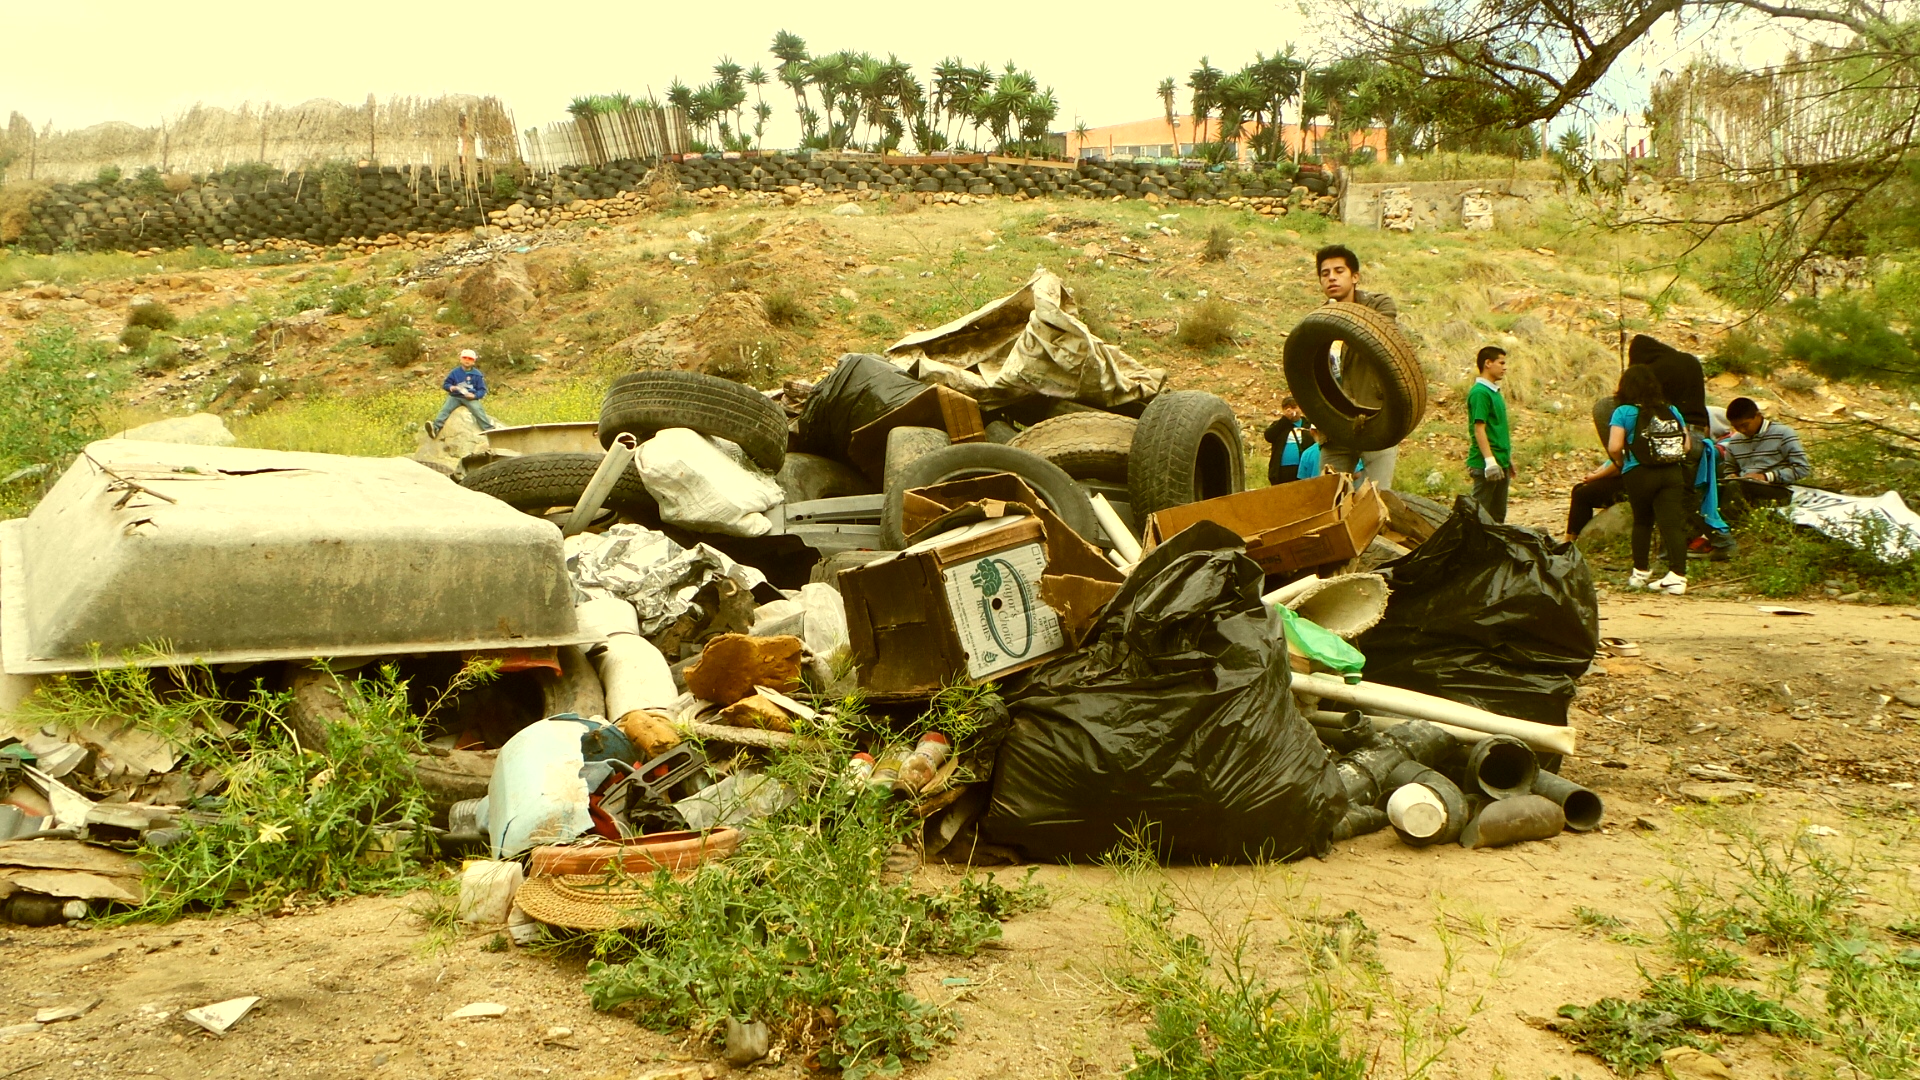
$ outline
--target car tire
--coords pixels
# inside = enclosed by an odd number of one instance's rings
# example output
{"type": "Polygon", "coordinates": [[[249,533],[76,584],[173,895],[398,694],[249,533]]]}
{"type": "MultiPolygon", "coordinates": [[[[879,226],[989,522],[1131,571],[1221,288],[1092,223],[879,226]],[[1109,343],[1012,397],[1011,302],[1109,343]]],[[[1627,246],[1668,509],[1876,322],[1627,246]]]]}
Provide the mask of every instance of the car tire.
{"type": "Polygon", "coordinates": [[[805,453],[794,452],[787,454],[775,478],[789,503],[871,494],[878,489],[863,473],[835,460],[805,453]]]}
{"type": "Polygon", "coordinates": [[[1129,417],[1096,411],[1063,414],[1041,422],[1017,434],[1008,444],[1035,453],[1058,466],[1077,480],[1103,480],[1121,484],[1127,481],[1129,456],[1139,421],[1129,417]]]}
{"type": "Polygon", "coordinates": [[[615,379],[604,400],[597,433],[602,446],[610,446],[617,435],[628,432],[641,441],[664,429],[682,427],[737,443],[754,463],[769,472],[777,472],[784,459],[788,440],[786,412],[764,395],[744,384],[695,372],[665,371],[632,373],[615,379]]]}
{"type": "Polygon", "coordinates": [[[1418,426],[1427,408],[1426,379],[1412,346],[1392,319],[1357,303],[1331,303],[1315,309],[1305,316],[1285,340],[1283,365],[1288,387],[1306,416],[1333,446],[1360,451],[1381,450],[1397,445],[1418,426]],[[1334,341],[1345,341],[1341,377],[1336,380],[1328,354],[1334,341]]]}
{"type": "Polygon", "coordinates": [[[1011,473],[1027,484],[1056,516],[1082,537],[1092,541],[1101,535],[1090,501],[1084,490],[1068,474],[1039,456],[1016,448],[988,443],[972,443],[949,446],[921,458],[902,470],[895,485],[888,488],[883,510],[881,541],[886,548],[897,550],[907,546],[902,521],[905,491],[960,479],[996,473],[1011,473]]]}
{"type": "MultiPolygon", "coordinates": [[[[525,455],[499,460],[468,473],[461,483],[463,487],[492,496],[521,511],[538,516],[555,507],[570,507],[577,503],[604,459],[604,455],[562,452],[525,455]]],[[[657,513],[657,504],[642,482],[638,470],[629,468],[621,473],[603,506],[628,516],[650,518],[657,513]]]]}
{"type": "Polygon", "coordinates": [[[1160,510],[1235,493],[1245,490],[1244,446],[1240,426],[1230,406],[1218,396],[1202,391],[1163,392],[1150,401],[1137,424],[1129,453],[1128,483],[1132,515],[1139,521],[1160,510]]]}
{"type": "Polygon", "coordinates": [[[891,429],[887,434],[887,438],[882,477],[882,490],[891,490],[900,474],[909,466],[920,459],[951,445],[951,438],[945,430],[931,427],[903,426],[891,429]]]}

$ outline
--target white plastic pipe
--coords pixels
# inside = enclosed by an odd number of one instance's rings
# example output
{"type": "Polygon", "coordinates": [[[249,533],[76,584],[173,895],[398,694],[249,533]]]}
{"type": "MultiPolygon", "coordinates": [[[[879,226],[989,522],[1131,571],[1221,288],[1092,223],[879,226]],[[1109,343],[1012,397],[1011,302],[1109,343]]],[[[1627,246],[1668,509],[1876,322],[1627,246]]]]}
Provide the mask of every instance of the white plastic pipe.
{"type": "MultiPolygon", "coordinates": [[[[1462,743],[1473,744],[1491,738],[1491,734],[1443,723],[1434,722],[1436,726],[1462,743]]],[[[1320,710],[1307,715],[1307,719],[1316,726],[1335,727],[1340,726],[1344,719],[1344,713],[1328,710],[1320,710]]],[[[1368,714],[1366,718],[1376,730],[1384,730],[1404,722],[1409,718],[1368,714]]]]}
{"type": "Polygon", "coordinates": [[[1343,703],[1363,709],[1422,719],[1491,734],[1511,735],[1538,751],[1571,755],[1575,751],[1576,733],[1572,727],[1560,727],[1516,719],[1418,692],[1363,682],[1349,684],[1332,677],[1316,674],[1294,674],[1292,684],[1296,692],[1343,703]]]}
{"type": "Polygon", "coordinates": [[[604,688],[608,720],[616,720],[634,709],[664,709],[679,697],[670,668],[661,652],[644,638],[627,634],[614,634],[593,657],[604,688]]]}
{"type": "Polygon", "coordinates": [[[1447,825],[1447,812],[1444,802],[1432,789],[1423,784],[1411,783],[1396,789],[1388,799],[1386,811],[1389,822],[1397,829],[1415,838],[1426,839],[1436,835],[1447,825]]]}
{"type": "Polygon", "coordinates": [[[631,434],[622,432],[616,438],[563,527],[563,536],[574,536],[584,531],[598,513],[620,476],[632,463],[637,443],[631,434]]]}
{"type": "Polygon", "coordinates": [[[1131,535],[1117,513],[1102,493],[1094,493],[1090,499],[1096,517],[1115,549],[1126,562],[1123,567],[1136,563],[1142,558],[1143,550],[1137,538],[1131,535]]]}

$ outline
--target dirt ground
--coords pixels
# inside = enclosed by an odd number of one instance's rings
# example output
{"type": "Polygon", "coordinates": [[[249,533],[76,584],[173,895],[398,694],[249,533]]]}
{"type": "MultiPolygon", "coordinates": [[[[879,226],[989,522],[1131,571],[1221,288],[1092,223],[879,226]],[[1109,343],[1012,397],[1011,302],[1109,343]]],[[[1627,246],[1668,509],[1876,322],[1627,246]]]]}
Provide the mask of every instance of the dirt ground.
{"type": "MultiPolygon", "coordinates": [[[[1719,765],[1760,785],[1758,801],[1726,810],[1777,838],[1810,824],[1827,827],[1873,862],[1877,894],[1910,902],[1920,887],[1920,843],[1912,827],[1920,768],[1920,713],[1892,696],[1920,684],[1920,610],[1807,602],[1805,616],[1768,615],[1746,602],[1602,594],[1603,633],[1637,641],[1643,657],[1607,660],[1584,680],[1577,702],[1582,748],[1564,770],[1607,800],[1604,829],[1496,851],[1405,847],[1388,831],[1341,844],[1329,858],[1279,867],[1173,868],[1168,879],[1183,900],[1251,933],[1253,962],[1285,977],[1290,937],[1306,919],[1355,910],[1372,930],[1395,997],[1463,1026],[1434,1069],[1435,1077],[1602,1077],[1610,1071],[1534,1023],[1561,1006],[1637,990],[1636,961],[1656,957],[1578,926],[1576,907],[1600,911],[1651,937],[1660,931],[1661,882],[1681,865],[1709,870],[1726,865],[1709,813],[1679,793],[1689,766],[1719,765]]],[[[188,1076],[674,1077],[728,1074],[713,1053],[644,1030],[628,1016],[595,1014],[582,991],[583,960],[521,951],[488,952],[489,933],[437,944],[416,909],[421,897],[362,899],[281,917],[191,919],[167,926],[0,931],[0,1029],[48,1006],[102,999],[85,1017],[0,1041],[0,1077],[188,1076]],[[264,1001],[223,1039],[203,1033],[181,1017],[182,1010],[245,994],[264,1001]],[[483,1000],[508,1007],[498,1020],[447,1020],[455,1009],[483,1000]]],[[[923,964],[913,976],[917,993],[952,1004],[962,1021],[957,1041],[908,1074],[932,1078],[1118,1076],[1142,1037],[1142,1019],[1109,984],[1118,936],[1105,904],[1116,886],[1108,870],[1048,866],[1038,872],[1053,897],[1049,909],[1010,920],[1001,946],[972,959],[923,964]]],[[[1729,1041],[1735,1076],[1797,1076],[1795,1052],[1768,1038],[1729,1041]]],[[[1355,1032],[1377,1054],[1374,1076],[1399,1076],[1399,1044],[1384,1013],[1355,1032]]],[[[768,1077],[802,1075],[791,1063],[757,1070],[768,1077]]]]}

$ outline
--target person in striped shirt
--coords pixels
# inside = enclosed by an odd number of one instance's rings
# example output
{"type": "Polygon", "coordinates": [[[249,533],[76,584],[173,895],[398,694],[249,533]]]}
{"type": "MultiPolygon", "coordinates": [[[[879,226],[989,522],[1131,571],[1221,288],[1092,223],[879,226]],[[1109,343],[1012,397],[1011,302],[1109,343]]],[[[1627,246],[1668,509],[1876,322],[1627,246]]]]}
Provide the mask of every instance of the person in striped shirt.
{"type": "Polygon", "coordinates": [[[1726,411],[1729,425],[1733,430],[1723,442],[1731,472],[1742,495],[1751,503],[1781,504],[1790,501],[1792,493],[1788,485],[1800,482],[1812,473],[1811,465],[1797,433],[1791,427],[1765,418],[1754,399],[1741,397],[1729,402],[1726,411]]]}

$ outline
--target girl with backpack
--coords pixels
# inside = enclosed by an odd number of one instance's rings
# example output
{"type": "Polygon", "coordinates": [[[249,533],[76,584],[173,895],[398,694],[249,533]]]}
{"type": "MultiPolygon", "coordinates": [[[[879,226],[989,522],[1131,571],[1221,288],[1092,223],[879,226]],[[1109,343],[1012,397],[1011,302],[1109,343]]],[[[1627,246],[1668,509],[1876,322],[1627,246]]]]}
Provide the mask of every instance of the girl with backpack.
{"type": "Polygon", "coordinates": [[[1681,413],[1668,402],[1660,381],[1649,366],[1628,367],[1621,376],[1615,396],[1618,405],[1611,415],[1607,452],[1621,470],[1623,486],[1632,512],[1631,550],[1634,568],[1628,582],[1629,589],[1649,589],[1676,596],[1685,595],[1688,515],[1686,500],[1688,486],[1683,465],[1690,447],[1690,435],[1681,413]],[[1669,571],[1662,579],[1652,581],[1650,553],[1652,534],[1658,527],[1669,571]]]}

